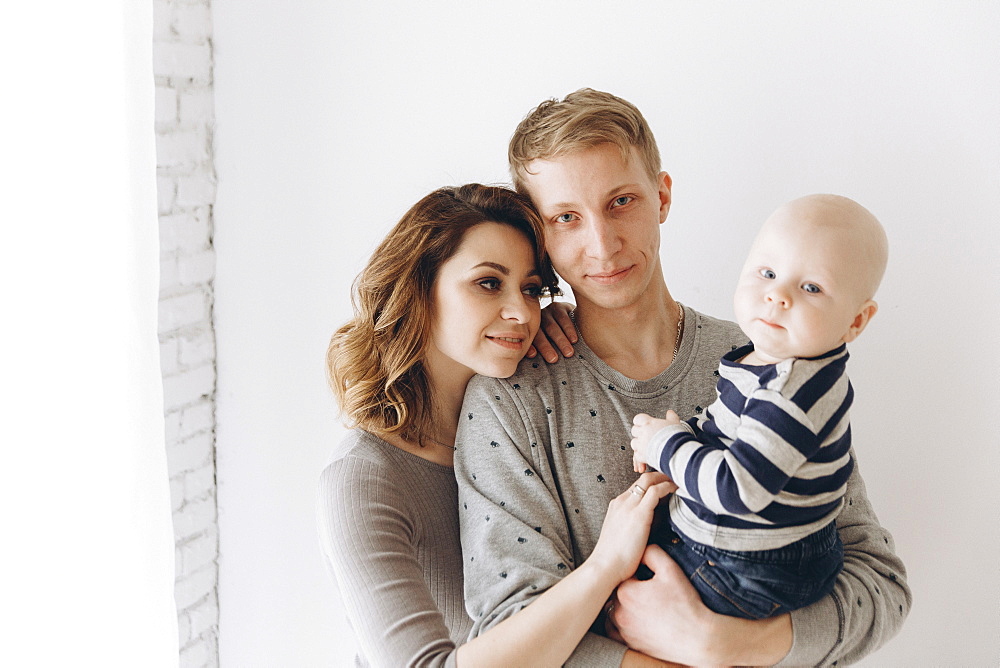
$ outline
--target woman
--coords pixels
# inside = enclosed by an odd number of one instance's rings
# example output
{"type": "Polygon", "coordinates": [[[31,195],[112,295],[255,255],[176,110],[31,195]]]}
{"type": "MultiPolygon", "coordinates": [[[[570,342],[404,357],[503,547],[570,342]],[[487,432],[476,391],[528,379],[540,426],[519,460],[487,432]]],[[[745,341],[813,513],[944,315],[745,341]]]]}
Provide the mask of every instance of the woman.
{"type": "MultiPolygon", "coordinates": [[[[322,473],[320,488],[320,530],[324,551],[336,578],[364,657],[358,657],[358,665],[562,665],[618,584],[636,571],[647,537],[654,507],[674,487],[663,475],[645,473],[634,488],[612,501],[599,543],[590,558],[530,606],[474,640],[465,643],[472,624],[464,609],[457,491],[452,469],[455,437],[465,386],[475,373],[507,378],[529,349],[540,322],[540,296],[558,293],[557,282],[542,249],[540,222],[526,198],[506,189],[474,184],[434,191],[411,208],[377,249],[356,283],[355,317],[333,335],[327,357],[331,388],[354,428],[343,445],[345,452],[322,473]]],[[[623,664],[638,665],[651,659],[630,650],[623,664]]]]}

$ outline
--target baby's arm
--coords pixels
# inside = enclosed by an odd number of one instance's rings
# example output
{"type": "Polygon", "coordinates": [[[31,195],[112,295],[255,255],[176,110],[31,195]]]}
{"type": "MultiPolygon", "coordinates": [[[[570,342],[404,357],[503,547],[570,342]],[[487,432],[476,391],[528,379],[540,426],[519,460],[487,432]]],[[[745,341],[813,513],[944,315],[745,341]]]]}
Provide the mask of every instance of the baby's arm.
{"type": "Polygon", "coordinates": [[[653,417],[644,413],[637,414],[633,420],[631,445],[633,452],[634,471],[641,474],[647,470],[649,464],[657,462],[665,438],[656,438],[661,431],[668,427],[678,427],[685,428],[678,415],[673,410],[668,410],[664,419],[653,417]]]}

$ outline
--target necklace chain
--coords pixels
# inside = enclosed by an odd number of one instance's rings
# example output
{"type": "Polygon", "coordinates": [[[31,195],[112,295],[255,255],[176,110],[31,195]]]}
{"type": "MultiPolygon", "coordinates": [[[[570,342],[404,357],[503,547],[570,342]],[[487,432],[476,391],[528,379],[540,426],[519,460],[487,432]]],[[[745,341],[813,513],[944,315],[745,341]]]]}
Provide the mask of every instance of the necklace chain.
{"type": "MultiPolygon", "coordinates": [[[[676,357],[679,350],[679,345],[681,340],[685,316],[682,304],[678,301],[675,301],[678,310],[677,321],[677,329],[672,353],[671,364],[676,360],[676,357]]],[[[571,321],[576,325],[576,314],[574,308],[569,314],[571,321]]],[[[444,446],[448,448],[452,446],[444,446]]]]}
{"type": "Polygon", "coordinates": [[[671,365],[676,359],[683,329],[684,315],[684,311],[680,302],[676,302],[678,309],[677,330],[673,350],[671,361],[671,365]]]}
{"type": "Polygon", "coordinates": [[[424,438],[439,446],[446,448],[452,451],[457,451],[457,447],[454,445],[449,445],[438,440],[428,435],[424,434],[423,437],[424,438]]]}

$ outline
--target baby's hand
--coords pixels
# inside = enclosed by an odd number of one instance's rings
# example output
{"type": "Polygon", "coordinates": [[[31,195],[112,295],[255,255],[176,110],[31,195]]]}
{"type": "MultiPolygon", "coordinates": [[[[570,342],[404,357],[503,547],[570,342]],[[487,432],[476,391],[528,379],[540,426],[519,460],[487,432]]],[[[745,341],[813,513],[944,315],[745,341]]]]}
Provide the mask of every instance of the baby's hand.
{"type": "Polygon", "coordinates": [[[633,420],[631,446],[633,450],[633,456],[634,470],[639,473],[645,472],[650,461],[650,446],[653,436],[664,427],[680,424],[679,416],[673,411],[668,410],[664,419],[655,418],[645,413],[637,414],[633,420]]]}

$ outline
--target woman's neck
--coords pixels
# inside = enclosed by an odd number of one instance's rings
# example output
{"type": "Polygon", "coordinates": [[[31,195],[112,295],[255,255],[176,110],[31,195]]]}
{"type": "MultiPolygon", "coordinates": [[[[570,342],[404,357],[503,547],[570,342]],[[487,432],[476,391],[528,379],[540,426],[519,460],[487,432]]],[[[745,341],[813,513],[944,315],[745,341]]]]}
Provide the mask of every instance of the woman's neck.
{"type": "Polygon", "coordinates": [[[431,396],[424,399],[431,401],[432,426],[428,431],[419,435],[423,444],[398,437],[384,439],[402,449],[426,460],[447,466],[453,466],[455,441],[457,433],[458,420],[466,388],[473,375],[472,371],[443,356],[430,353],[423,363],[431,396]]]}

